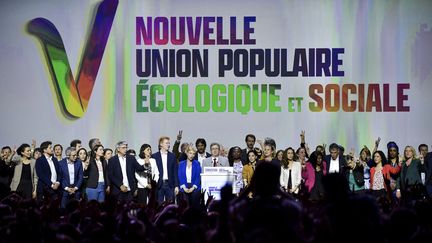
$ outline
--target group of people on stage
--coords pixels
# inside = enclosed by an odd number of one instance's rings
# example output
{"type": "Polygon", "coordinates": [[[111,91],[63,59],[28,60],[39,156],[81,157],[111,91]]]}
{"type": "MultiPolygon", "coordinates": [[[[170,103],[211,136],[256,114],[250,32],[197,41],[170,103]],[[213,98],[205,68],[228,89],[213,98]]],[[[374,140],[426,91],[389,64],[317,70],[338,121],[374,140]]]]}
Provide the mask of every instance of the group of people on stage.
{"type": "MultiPolygon", "coordinates": [[[[235,176],[234,191],[237,195],[245,191],[251,183],[256,166],[261,163],[270,163],[280,168],[279,178],[281,190],[294,196],[314,202],[320,202],[324,197],[323,179],[327,174],[338,173],[345,177],[352,192],[358,194],[366,193],[395,202],[402,198],[430,198],[432,194],[432,153],[428,152],[428,147],[425,143],[418,146],[418,157],[414,147],[408,146],[401,152],[396,142],[388,142],[386,154],[379,149],[380,138],[375,141],[375,146],[372,152],[365,145],[360,151],[358,158],[353,150],[346,154],[343,146],[333,143],[329,146],[329,154],[326,154],[326,144],[319,145],[311,152],[305,141],[305,132],[300,133],[301,144],[297,149],[290,147],[283,150],[276,150],[276,143],[273,139],[257,140],[253,134],[249,134],[245,137],[246,149],[235,146],[226,151],[219,143],[210,143],[210,153],[206,152],[207,144],[206,139],[198,138],[194,145],[190,143],[181,143],[182,135],[180,131],[170,153],[170,137],[161,137],[158,142],[158,151],[154,154],[149,144],[143,144],[137,153],[128,147],[128,143],[124,141],[117,142],[114,151],[104,147],[99,139],[95,138],[89,141],[89,151],[82,147],[80,140],[73,140],[64,151],[60,144],[53,145],[50,141],[42,142],[37,149],[35,140],[32,145],[24,144],[13,150],[8,146],[3,147],[1,153],[0,183],[4,197],[8,191],[16,192],[24,198],[42,200],[47,197],[53,198],[61,197],[61,206],[65,207],[70,199],[82,199],[104,201],[106,193],[121,201],[135,200],[146,205],[152,187],[156,187],[157,198],[159,202],[169,201],[174,202],[177,195],[182,195],[192,207],[200,204],[201,186],[201,175],[204,167],[232,166],[235,176]]],[[[247,196],[254,197],[253,190],[247,196]]]]}

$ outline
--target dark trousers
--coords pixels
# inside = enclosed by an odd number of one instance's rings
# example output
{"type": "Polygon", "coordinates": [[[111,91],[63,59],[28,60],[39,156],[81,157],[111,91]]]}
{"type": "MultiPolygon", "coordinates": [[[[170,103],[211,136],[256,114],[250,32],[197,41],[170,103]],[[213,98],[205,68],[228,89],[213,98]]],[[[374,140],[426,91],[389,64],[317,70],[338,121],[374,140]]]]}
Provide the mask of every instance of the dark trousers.
{"type": "Polygon", "coordinates": [[[40,190],[40,188],[37,192],[37,201],[39,201],[40,202],[48,197],[49,198],[53,201],[53,200],[57,200],[59,198],[60,190],[61,190],[60,185],[57,190],[54,190],[50,187],[44,187],[43,190],[40,190]]]}
{"type": "MultiPolygon", "coordinates": [[[[200,197],[200,193],[199,189],[194,189],[192,193],[187,193],[182,190],[182,194],[183,198],[187,201],[189,206],[192,207],[198,208],[199,207],[200,197]]],[[[187,184],[186,186],[187,188],[191,188],[192,186],[192,184],[187,184]]]]}
{"type": "Polygon", "coordinates": [[[147,204],[148,198],[150,193],[150,189],[148,188],[138,188],[137,191],[137,202],[143,204],[147,204]]]}
{"type": "Polygon", "coordinates": [[[383,198],[387,198],[387,191],[384,189],[380,189],[382,190],[370,190],[370,194],[376,198],[378,199],[383,198]]]}
{"type": "Polygon", "coordinates": [[[426,186],[426,190],[428,195],[431,200],[432,198],[432,184],[427,184],[426,186]]]}
{"type": "Polygon", "coordinates": [[[63,191],[62,193],[61,208],[65,208],[69,201],[73,199],[79,200],[80,198],[81,193],[78,190],[77,192],[73,194],[69,194],[67,191],[63,191]]]}
{"type": "Polygon", "coordinates": [[[174,188],[170,187],[168,181],[169,180],[164,180],[163,179],[162,184],[158,189],[157,195],[158,197],[158,201],[159,203],[163,203],[165,201],[172,201],[174,204],[174,188]]]}
{"type": "Polygon", "coordinates": [[[133,195],[131,191],[125,192],[121,192],[121,191],[116,195],[115,196],[117,199],[117,201],[122,202],[128,202],[132,200],[133,199],[133,195]]]}

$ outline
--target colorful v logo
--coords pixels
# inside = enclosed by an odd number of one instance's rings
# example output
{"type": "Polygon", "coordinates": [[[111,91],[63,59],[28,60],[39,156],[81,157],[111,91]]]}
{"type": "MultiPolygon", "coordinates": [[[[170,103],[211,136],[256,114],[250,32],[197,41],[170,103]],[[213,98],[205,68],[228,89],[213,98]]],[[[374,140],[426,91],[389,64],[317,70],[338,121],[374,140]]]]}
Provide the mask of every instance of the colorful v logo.
{"type": "Polygon", "coordinates": [[[31,20],[28,24],[28,31],[38,37],[42,43],[48,63],[48,67],[52,75],[53,81],[55,85],[58,98],[64,113],[68,118],[75,119],[82,117],[86,111],[102,58],[110,32],[118,4],[118,0],[104,0],[98,7],[92,30],[87,41],[76,81],[74,80],[62,39],[57,29],[49,20],[42,18],[38,18],[31,20]]]}

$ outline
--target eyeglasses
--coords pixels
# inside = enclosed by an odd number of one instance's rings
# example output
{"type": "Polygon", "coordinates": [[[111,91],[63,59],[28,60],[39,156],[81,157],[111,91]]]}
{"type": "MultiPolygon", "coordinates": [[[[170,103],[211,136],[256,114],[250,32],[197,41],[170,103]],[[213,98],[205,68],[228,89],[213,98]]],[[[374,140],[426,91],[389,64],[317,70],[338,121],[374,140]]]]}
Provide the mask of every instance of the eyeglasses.
{"type": "Polygon", "coordinates": [[[127,149],[129,147],[127,146],[123,146],[119,147],[119,149],[127,149]]]}

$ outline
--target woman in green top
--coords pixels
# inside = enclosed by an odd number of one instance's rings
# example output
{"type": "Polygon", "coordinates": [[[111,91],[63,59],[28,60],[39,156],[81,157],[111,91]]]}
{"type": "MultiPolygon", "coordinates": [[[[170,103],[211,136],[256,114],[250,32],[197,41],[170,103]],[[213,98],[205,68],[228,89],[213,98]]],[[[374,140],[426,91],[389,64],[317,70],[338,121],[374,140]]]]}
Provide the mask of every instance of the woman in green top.
{"type": "Polygon", "coordinates": [[[406,146],[404,152],[404,160],[402,161],[402,165],[400,177],[398,178],[397,185],[396,197],[400,199],[403,193],[406,198],[419,196],[419,189],[421,188],[422,182],[421,178],[421,174],[424,170],[424,165],[420,160],[416,158],[416,154],[415,149],[411,146],[406,146]]]}

